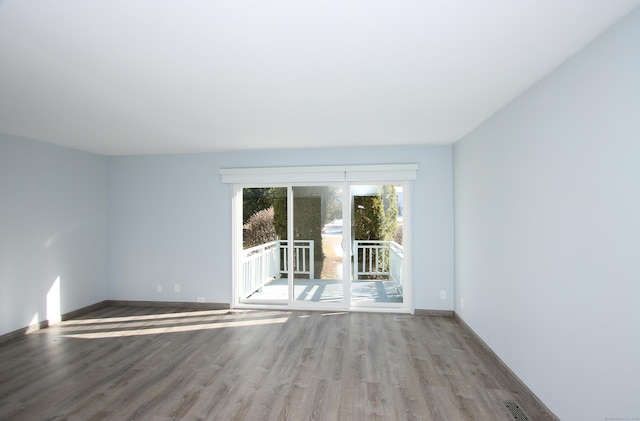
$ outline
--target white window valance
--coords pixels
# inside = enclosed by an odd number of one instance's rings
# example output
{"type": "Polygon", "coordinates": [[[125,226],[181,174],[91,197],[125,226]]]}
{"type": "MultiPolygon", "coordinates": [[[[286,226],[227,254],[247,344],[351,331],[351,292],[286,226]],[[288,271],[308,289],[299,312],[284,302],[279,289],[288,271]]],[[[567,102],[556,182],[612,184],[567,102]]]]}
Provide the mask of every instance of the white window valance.
{"type": "Polygon", "coordinates": [[[328,182],[351,181],[409,181],[417,179],[417,173],[419,166],[416,162],[409,164],[346,165],[338,166],[315,166],[281,167],[237,168],[230,168],[220,169],[220,173],[223,183],[273,183],[296,182],[328,182]]]}

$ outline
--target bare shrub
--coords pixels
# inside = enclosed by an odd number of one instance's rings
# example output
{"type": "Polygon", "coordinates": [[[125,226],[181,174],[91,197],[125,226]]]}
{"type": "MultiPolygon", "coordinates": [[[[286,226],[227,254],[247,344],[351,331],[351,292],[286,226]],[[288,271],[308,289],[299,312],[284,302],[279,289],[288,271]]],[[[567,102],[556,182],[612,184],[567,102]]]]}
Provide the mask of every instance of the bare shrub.
{"type": "Polygon", "coordinates": [[[243,228],[243,246],[245,249],[278,240],[274,225],[274,207],[269,207],[271,208],[261,210],[250,216],[243,228]]]}

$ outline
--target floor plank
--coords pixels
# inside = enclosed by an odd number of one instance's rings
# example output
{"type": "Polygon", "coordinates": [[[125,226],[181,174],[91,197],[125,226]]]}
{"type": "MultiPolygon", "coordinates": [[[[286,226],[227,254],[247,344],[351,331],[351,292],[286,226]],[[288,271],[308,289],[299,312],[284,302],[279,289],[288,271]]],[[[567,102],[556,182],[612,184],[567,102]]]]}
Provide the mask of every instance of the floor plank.
{"type": "Polygon", "coordinates": [[[108,306],[72,320],[0,344],[0,419],[23,420],[54,419],[84,420],[127,419],[173,420],[177,419],[272,420],[351,420],[355,419],[386,420],[511,420],[500,401],[518,400],[532,420],[546,419],[544,413],[531,404],[534,400],[518,387],[512,376],[496,365],[477,342],[453,319],[424,316],[396,318],[394,314],[208,310],[150,307],[122,307],[108,306]]]}

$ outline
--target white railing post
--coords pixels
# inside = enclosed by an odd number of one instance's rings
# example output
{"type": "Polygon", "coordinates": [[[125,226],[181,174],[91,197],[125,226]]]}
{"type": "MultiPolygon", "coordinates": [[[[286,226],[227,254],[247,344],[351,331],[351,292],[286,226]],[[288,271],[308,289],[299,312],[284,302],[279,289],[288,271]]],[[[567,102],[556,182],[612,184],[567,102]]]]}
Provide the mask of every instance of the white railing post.
{"type": "Polygon", "coordinates": [[[399,289],[403,289],[403,261],[404,257],[403,252],[403,246],[395,242],[389,242],[390,252],[390,256],[389,260],[390,268],[390,279],[397,285],[399,289]]]}
{"type": "Polygon", "coordinates": [[[314,265],[315,259],[315,255],[314,240],[308,240],[309,242],[309,279],[313,279],[315,276],[314,265]]]}

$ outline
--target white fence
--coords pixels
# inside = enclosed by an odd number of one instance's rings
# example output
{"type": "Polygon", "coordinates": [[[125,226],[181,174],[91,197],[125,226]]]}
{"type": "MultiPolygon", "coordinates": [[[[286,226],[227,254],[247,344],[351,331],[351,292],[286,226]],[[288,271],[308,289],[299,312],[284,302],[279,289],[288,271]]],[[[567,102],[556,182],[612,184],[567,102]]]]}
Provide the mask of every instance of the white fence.
{"type": "Polygon", "coordinates": [[[403,246],[393,241],[356,240],[353,247],[354,257],[354,280],[358,280],[365,276],[373,278],[387,278],[395,283],[402,289],[403,246]]]}
{"type": "MultiPolygon", "coordinates": [[[[313,278],[314,270],[314,240],[294,240],[294,275],[307,275],[310,279],[313,278]]],[[[281,263],[280,268],[280,273],[286,275],[289,269],[288,260],[288,241],[286,240],[279,241],[281,263]]]]}
{"type": "MultiPolygon", "coordinates": [[[[266,284],[281,274],[287,274],[289,269],[288,260],[288,242],[284,240],[271,242],[243,250],[242,255],[242,267],[241,282],[239,294],[242,298],[246,298],[260,289],[266,284]]],[[[312,279],[314,272],[314,240],[294,240],[294,275],[305,275],[312,279]]]]}
{"type": "MultiPolygon", "coordinates": [[[[242,251],[242,281],[240,287],[240,297],[246,298],[280,275],[286,276],[289,270],[288,241],[282,240],[263,244],[242,251]]],[[[391,241],[356,240],[353,247],[354,257],[354,281],[367,277],[375,279],[388,279],[392,281],[402,290],[403,284],[403,246],[391,241]]],[[[294,276],[302,275],[312,279],[314,275],[314,240],[294,240],[294,263],[293,261],[294,276]]]]}
{"type": "Polygon", "coordinates": [[[244,298],[263,287],[265,283],[275,278],[279,273],[279,252],[278,241],[267,243],[254,247],[246,249],[242,251],[242,267],[240,291],[240,296],[244,298]]]}

